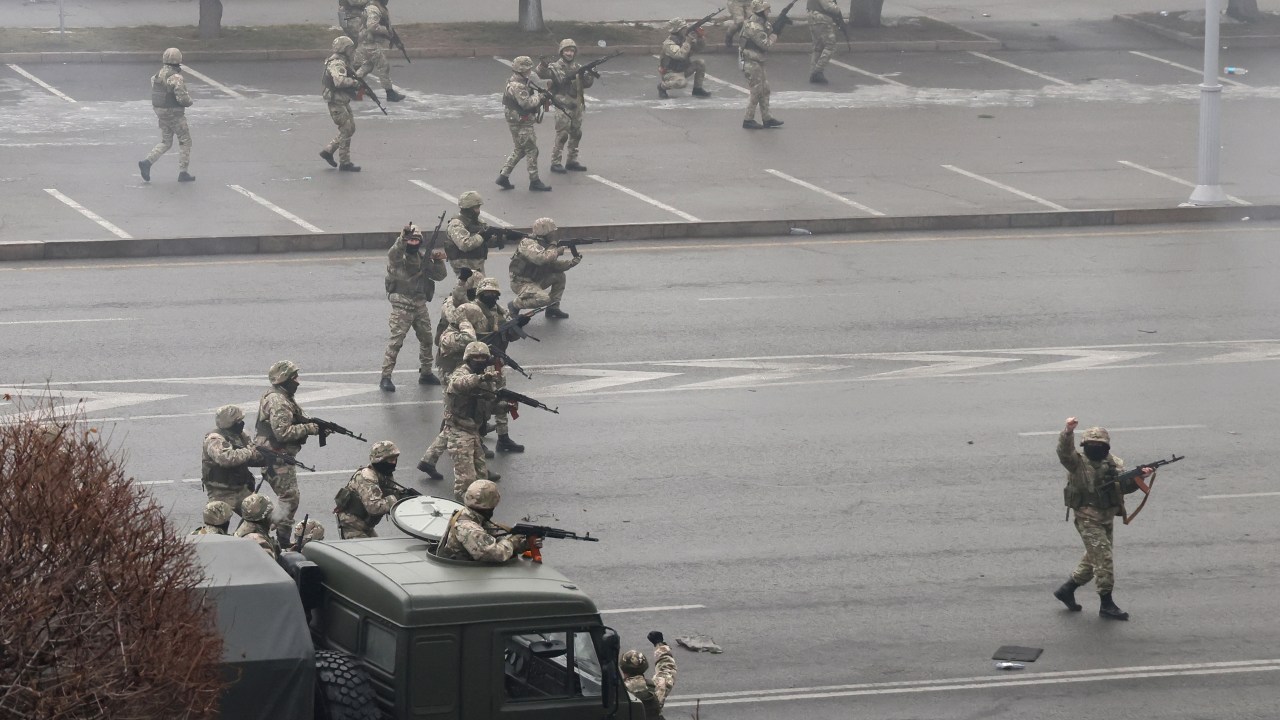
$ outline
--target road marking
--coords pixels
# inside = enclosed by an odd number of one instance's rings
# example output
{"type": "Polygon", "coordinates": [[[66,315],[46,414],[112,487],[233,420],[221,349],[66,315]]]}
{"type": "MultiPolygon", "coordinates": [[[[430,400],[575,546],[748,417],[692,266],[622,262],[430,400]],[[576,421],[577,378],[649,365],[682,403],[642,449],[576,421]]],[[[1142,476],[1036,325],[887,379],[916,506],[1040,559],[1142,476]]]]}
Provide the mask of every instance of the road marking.
{"type": "Polygon", "coordinates": [[[829,63],[845,69],[849,71],[870,77],[884,83],[902,87],[910,87],[906,84],[883,75],[868,71],[834,59],[830,59],[829,63]]]}
{"type": "MultiPolygon", "coordinates": [[[[513,68],[513,62],[504,58],[496,56],[492,58],[509,68],[513,68]]],[[[594,103],[599,101],[594,97],[585,93],[584,94],[584,100],[594,103]]]]}
{"type": "MultiPolygon", "coordinates": [[[[708,73],[704,73],[705,78],[725,86],[729,87],[746,95],[750,95],[750,90],[708,73]]],[[[660,55],[653,55],[651,56],[660,61],[662,59],[660,55]]]]}
{"type": "Polygon", "coordinates": [[[183,64],[182,70],[233,98],[240,99],[244,99],[243,95],[236,91],[202,73],[196,70],[189,65],[183,64]]]}
{"type": "Polygon", "coordinates": [[[602,615],[609,614],[655,612],[673,611],[695,609],[705,609],[706,605],[696,604],[689,605],[657,606],[650,607],[628,608],[605,610],[599,610],[598,613],[602,615]]]}
{"type": "MultiPolygon", "coordinates": [[[[1196,184],[1170,174],[1129,161],[1119,159],[1118,163],[1126,166],[1173,182],[1186,187],[1196,188],[1196,184]]],[[[1247,206],[1252,205],[1252,203],[1231,195],[1227,195],[1228,200],[1239,205],[1247,206]]]]}
{"type": "Polygon", "coordinates": [[[1280,671],[1280,659],[1157,666],[1037,673],[1014,676],[984,676],[948,679],[873,683],[699,694],[696,698],[666,703],[666,707],[684,707],[697,705],[736,704],[892,694],[901,694],[1053,684],[1125,680],[1150,678],[1280,671]]]}
{"type": "Polygon", "coordinates": [[[622,185],[604,178],[598,175],[592,174],[587,177],[599,182],[675,215],[689,222],[701,222],[698,218],[622,185]]]}
{"type": "Polygon", "coordinates": [[[544,394],[567,394],[588,393],[622,385],[674,377],[681,374],[677,372],[653,372],[580,368],[567,368],[563,369],[547,371],[542,374],[577,376],[591,379],[568,382],[540,388],[538,392],[544,394]]]}
{"type": "MultiPolygon", "coordinates": [[[[1194,429],[1203,429],[1209,426],[1202,424],[1188,424],[1183,425],[1144,426],[1130,427],[1122,427],[1108,428],[1108,432],[1127,432],[1150,431],[1194,429]]],[[[1061,430],[1053,430],[1051,431],[1039,431],[1019,432],[1018,436],[1023,437],[1059,435],[1061,430]]]]}
{"type": "MultiPolygon", "coordinates": [[[[455,205],[458,201],[458,197],[451,195],[440,189],[420,180],[410,178],[410,182],[446,200],[455,205]]],[[[509,223],[495,216],[484,211],[480,211],[480,216],[490,224],[506,228],[512,227],[509,223]]]]}
{"type": "Polygon", "coordinates": [[[1247,498],[1268,497],[1273,497],[1280,496],[1280,492],[1260,492],[1258,493],[1226,494],[1218,495],[1211,495],[1201,496],[1197,499],[1204,500],[1229,499],[1247,498]]]}
{"type": "Polygon", "coordinates": [[[54,95],[74,104],[78,102],[77,101],[15,64],[7,64],[9,68],[25,77],[54,95]]]}
{"type": "Polygon", "coordinates": [[[227,186],[257,203],[296,224],[312,233],[324,233],[322,229],[310,223],[274,204],[262,197],[238,185],[232,185],[227,186]]]}
{"type": "Polygon", "coordinates": [[[4,321],[0,322],[0,326],[15,325],[56,324],[83,323],[106,322],[119,322],[136,320],[138,318],[97,318],[95,319],[76,319],[54,320],[4,321]]]}
{"type": "Polygon", "coordinates": [[[1010,186],[960,168],[953,165],[948,165],[944,164],[942,167],[949,170],[982,182],[1043,205],[1057,211],[1070,211],[1065,207],[1010,186]]]}
{"type": "Polygon", "coordinates": [[[765,168],[765,172],[792,183],[805,188],[874,216],[881,217],[886,214],[843,196],[777,170],[765,168]]]}
{"type": "MultiPolygon", "coordinates": [[[[1131,54],[1158,62],[1194,73],[1198,76],[1203,77],[1203,69],[1193,67],[1179,63],[1140,51],[1129,51],[1131,54]]],[[[1231,79],[1219,76],[1218,80],[1223,83],[1241,87],[1246,87],[1244,83],[1231,79]]]]}
{"type": "Polygon", "coordinates": [[[718,297],[698,298],[698,301],[747,301],[768,300],[812,298],[819,297],[857,297],[858,293],[806,293],[808,294],[761,296],[718,297]]]}
{"type": "Polygon", "coordinates": [[[120,228],[94,213],[62,193],[55,189],[49,188],[45,188],[46,192],[118,237],[122,239],[131,239],[133,237],[120,228]]]}
{"type": "Polygon", "coordinates": [[[969,51],[970,55],[996,63],[1027,74],[1061,85],[1068,86],[1073,85],[1071,83],[1049,75],[1003,60],[975,51],[969,51]]]}

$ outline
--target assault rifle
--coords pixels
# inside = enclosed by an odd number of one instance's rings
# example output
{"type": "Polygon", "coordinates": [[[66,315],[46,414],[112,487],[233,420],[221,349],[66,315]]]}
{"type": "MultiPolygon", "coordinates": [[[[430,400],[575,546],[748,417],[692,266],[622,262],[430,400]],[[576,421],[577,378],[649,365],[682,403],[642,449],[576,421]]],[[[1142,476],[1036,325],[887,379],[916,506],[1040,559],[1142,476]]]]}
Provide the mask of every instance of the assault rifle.
{"type": "Polygon", "coordinates": [[[548,103],[563,112],[568,113],[571,111],[565,105],[555,98],[555,96],[545,87],[541,86],[529,79],[527,81],[530,88],[534,91],[542,95],[544,99],[544,103],[548,103]]]}
{"type": "Polygon", "coordinates": [[[498,360],[504,365],[510,367],[529,380],[533,377],[527,372],[496,343],[489,345],[491,355],[498,360]]]}
{"type": "Polygon", "coordinates": [[[848,31],[848,26],[843,16],[837,7],[836,13],[832,18],[835,22],[838,28],[842,33],[845,38],[848,51],[852,52],[851,40],[848,31]]]}
{"type": "Polygon", "coordinates": [[[386,109],[379,100],[376,94],[363,77],[356,75],[351,75],[357,81],[359,86],[374,102],[384,115],[388,114],[386,109]]]}
{"type": "Polygon", "coordinates": [[[781,33],[786,27],[794,22],[788,15],[793,6],[796,4],[797,0],[791,0],[778,15],[771,25],[771,33],[780,37],[781,33]]]}
{"type": "Polygon", "coordinates": [[[389,12],[384,12],[382,19],[384,25],[388,31],[390,44],[401,51],[407,63],[411,63],[407,50],[398,34],[392,26],[390,21],[389,12]]]}
{"type": "Polygon", "coordinates": [[[588,73],[592,73],[599,77],[599,74],[595,72],[595,68],[612,59],[622,54],[621,49],[611,54],[592,61],[580,67],[575,74],[575,78],[580,78],[588,73]]]}
{"type": "Polygon", "coordinates": [[[504,323],[492,332],[478,338],[481,342],[492,343],[498,342],[508,332],[514,332],[519,339],[531,339],[540,343],[540,339],[526,333],[523,328],[533,317],[546,310],[548,306],[533,309],[526,313],[519,313],[504,323]]]}
{"type": "Polygon", "coordinates": [[[714,18],[719,14],[724,11],[724,7],[718,8],[713,12],[705,16],[686,28],[687,33],[695,32],[699,31],[702,26],[714,18]]]}
{"type": "Polygon", "coordinates": [[[1129,494],[1139,489],[1147,490],[1141,480],[1143,475],[1142,470],[1146,468],[1156,469],[1162,466],[1174,463],[1186,458],[1173,454],[1170,459],[1163,459],[1148,463],[1143,463],[1119,475],[1115,478],[1099,486],[1100,490],[1119,483],[1119,487],[1124,494],[1129,494]]]}
{"type": "MultiPolygon", "coordinates": [[[[509,535],[523,535],[534,541],[545,538],[560,539],[567,539],[592,542],[599,542],[598,538],[591,537],[589,532],[580,536],[575,532],[553,527],[521,523],[506,529],[509,535]]],[[[536,563],[542,563],[541,549],[536,542],[529,542],[529,549],[522,554],[536,563]]]]}
{"type": "Polygon", "coordinates": [[[304,422],[313,423],[320,427],[319,442],[320,447],[326,447],[327,435],[332,434],[344,435],[363,442],[368,442],[366,438],[334,422],[312,417],[313,418],[305,418],[304,422]]]}
{"type": "Polygon", "coordinates": [[[442,212],[438,220],[438,224],[434,229],[424,251],[425,256],[429,257],[431,252],[436,245],[442,227],[446,216],[446,212],[442,212]]]}
{"type": "Polygon", "coordinates": [[[279,451],[263,446],[255,446],[254,448],[259,454],[269,462],[268,468],[277,465],[289,465],[301,468],[314,473],[316,468],[307,466],[288,453],[279,451]]]}
{"type": "Polygon", "coordinates": [[[497,243],[498,249],[505,249],[507,241],[516,242],[527,237],[533,237],[527,233],[513,229],[500,227],[490,226],[487,230],[481,233],[486,240],[497,243]]]}
{"type": "Polygon", "coordinates": [[[580,253],[577,251],[578,246],[602,243],[613,242],[613,239],[587,238],[581,238],[558,241],[556,244],[560,246],[569,248],[571,253],[575,257],[580,257],[580,253]]]}
{"type": "MultiPolygon", "coordinates": [[[[548,406],[544,403],[533,398],[510,390],[505,388],[502,388],[497,391],[496,395],[498,399],[523,404],[532,407],[545,410],[554,414],[558,414],[558,407],[554,409],[548,406]]],[[[516,413],[512,411],[512,417],[519,418],[516,413]]]]}
{"type": "Polygon", "coordinates": [[[302,548],[306,541],[306,536],[308,528],[309,517],[309,513],[304,515],[304,519],[302,522],[302,533],[298,535],[295,552],[301,552],[302,548]]]}
{"type": "Polygon", "coordinates": [[[393,494],[400,498],[408,498],[421,496],[423,494],[418,490],[401,485],[393,479],[389,478],[384,482],[393,490],[393,494]]]}

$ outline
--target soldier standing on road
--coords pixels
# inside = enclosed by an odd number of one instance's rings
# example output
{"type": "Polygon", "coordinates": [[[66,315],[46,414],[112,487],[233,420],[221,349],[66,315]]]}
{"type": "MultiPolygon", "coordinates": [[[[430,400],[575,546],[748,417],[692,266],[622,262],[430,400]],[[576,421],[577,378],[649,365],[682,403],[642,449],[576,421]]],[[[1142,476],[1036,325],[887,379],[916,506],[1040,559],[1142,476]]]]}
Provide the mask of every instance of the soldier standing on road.
{"type": "Polygon", "coordinates": [[[339,132],[319,154],[326,162],[342,171],[359,172],[361,168],[351,162],[350,151],[351,139],[355,132],[354,118],[350,106],[359,85],[358,77],[353,65],[354,42],[346,36],[336,37],[332,44],[332,54],[326,59],[323,80],[323,97],[327,103],[331,118],[339,132]],[[338,154],[338,162],[333,158],[336,150],[338,154]]]}
{"type": "MultiPolygon", "coordinates": [[[[475,290],[483,276],[463,267],[459,274],[459,283],[442,305],[441,318],[436,337],[437,347],[436,362],[446,386],[449,379],[463,362],[463,356],[467,345],[476,340],[475,330],[457,308],[475,298],[475,290]]],[[[436,467],[442,454],[447,450],[449,432],[442,421],[440,430],[418,463],[417,468],[433,480],[442,480],[443,476],[436,467]]],[[[486,446],[484,453],[486,459],[492,458],[493,454],[486,446]]]]}
{"type": "Polygon", "coordinates": [[[555,243],[551,236],[558,229],[552,219],[544,217],[535,221],[532,227],[532,237],[526,237],[521,240],[509,266],[511,287],[517,298],[508,305],[511,315],[517,314],[519,309],[547,307],[546,316],[552,319],[566,319],[570,316],[559,307],[566,283],[565,272],[581,263],[582,256],[575,251],[570,259],[563,257],[566,248],[555,243]]]}
{"type": "MultiPolygon", "coordinates": [[[[260,494],[254,493],[245,498],[243,505],[243,521],[234,533],[235,537],[245,538],[253,535],[257,535],[270,546],[270,552],[274,555],[278,556],[281,544],[277,539],[271,537],[270,526],[272,522],[273,505],[268,498],[260,494]]],[[[259,538],[250,538],[256,540],[259,538]]]]}
{"type": "Polygon", "coordinates": [[[243,410],[236,405],[225,405],[215,411],[216,430],[207,434],[203,440],[201,471],[201,481],[210,501],[220,501],[228,505],[235,513],[242,514],[242,501],[254,491],[255,481],[249,466],[260,466],[265,463],[254,448],[253,442],[244,431],[245,417],[243,410]]]}
{"type": "Polygon", "coordinates": [[[501,476],[488,470],[485,462],[481,437],[481,428],[489,418],[501,377],[500,371],[490,366],[490,352],[487,345],[478,341],[469,344],[464,353],[464,364],[451,375],[445,387],[444,410],[444,425],[449,434],[447,446],[453,461],[454,473],[454,499],[461,502],[467,488],[478,479],[498,480],[501,476]]]}
{"type": "Polygon", "coordinates": [[[823,84],[829,83],[824,74],[825,68],[834,54],[836,46],[836,32],[839,25],[843,23],[843,15],[834,0],[807,0],[809,26],[814,45],[811,58],[811,68],[810,83],[823,84]]]}
{"type": "Polygon", "coordinates": [[[731,19],[725,25],[725,47],[733,47],[737,35],[744,26],[749,12],[750,0],[727,0],[726,5],[731,19]]]}
{"type": "Polygon", "coordinates": [[[369,0],[363,10],[363,23],[357,39],[358,45],[356,61],[360,68],[359,75],[363,77],[369,75],[376,77],[385,91],[388,102],[399,102],[405,99],[404,95],[395,90],[390,79],[390,67],[385,54],[390,48],[390,35],[389,16],[386,6],[389,0],[369,0]]]}
{"type": "Polygon", "coordinates": [[[559,45],[559,55],[557,60],[549,64],[544,61],[538,64],[536,71],[539,77],[549,80],[549,90],[569,112],[556,108],[556,138],[552,153],[550,171],[557,173],[565,173],[569,171],[586,171],[586,167],[577,162],[579,145],[582,135],[582,125],[585,112],[585,89],[590,88],[599,75],[594,69],[588,73],[580,73],[581,65],[574,60],[579,50],[573,39],[563,39],[559,45]],[[567,163],[561,165],[567,145],[567,163]]]}
{"type": "MultiPolygon", "coordinates": [[[[476,480],[466,490],[462,499],[465,509],[457,511],[451,520],[437,551],[438,558],[500,563],[510,560],[529,548],[529,539],[523,535],[513,535],[497,536],[505,530],[491,521],[493,513],[500,500],[500,492],[496,484],[487,480],[476,480]]],[[[534,539],[535,544],[541,541],[534,539]]]]}
{"type": "Polygon", "coordinates": [[[196,178],[188,173],[192,142],[185,116],[185,108],[193,104],[181,72],[182,53],[178,48],[168,48],[162,55],[163,68],[151,78],[151,96],[153,108],[158,118],[162,139],[151,151],[146,158],[138,163],[142,178],[149,183],[151,166],[172,147],[174,136],[178,137],[179,149],[179,182],[193,182],[196,178]]]}
{"type": "Polygon", "coordinates": [[[400,453],[395,444],[390,441],[378,441],[371,449],[369,458],[370,464],[358,470],[335,496],[335,509],[340,536],[344,539],[378,537],[375,528],[388,513],[399,499],[389,491],[400,453]]]}
{"type": "Polygon", "coordinates": [[[533,191],[551,191],[551,187],[540,180],[537,167],[538,153],[535,125],[541,122],[544,110],[550,103],[531,87],[529,75],[534,70],[534,63],[529,56],[518,56],[512,63],[513,74],[507,83],[502,100],[506,119],[512,136],[514,148],[500,171],[496,183],[504,189],[514,189],[509,177],[521,158],[526,160],[530,182],[529,189],[533,191]]]}
{"type": "Polygon", "coordinates": [[[340,24],[345,34],[353,41],[358,41],[360,32],[364,23],[364,8],[370,0],[339,0],[339,12],[340,24]]]}
{"type": "MultiPolygon", "coordinates": [[[[1067,419],[1065,427],[1058,437],[1057,455],[1069,474],[1064,494],[1065,505],[1075,511],[1075,526],[1085,546],[1084,556],[1067,581],[1054,592],[1054,596],[1072,611],[1082,610],[1073,597],[1075,590],[1095,578],[1100,599],[1099,615],[1105,619],[1128,620],[1129,614],[1121,610],[1111,598],[1114,582],[1113,531],[1114,517],[1125,515],[1122,493],[1116,478],[1125,471],[1123,460],[1110,454],[1110,435],[1104,428],[1095,427],[1084,430],[1080,452],[1074,448],[1074,430],[1079,422],[1073,417],[1067,419]]],[[[1147,479],[1155,473],[1151,468],[1142,468],[1147,479]]]]}
{"type": "Polygon", "coordinates": [[[627,690],[644,705],[646,718],[650,720],[663,720],[662,710],[667,698],[674,687],[677,670],[674,658],[660,631],[651,631],[646,638],[655,646],[655,672],[652,680],[646,679],[644,673],[648,666],[648,660],[642,652],[635,650],[629,650],[620,657],[619,665],[627,690]]]}
{"type": "Polygon", "coordinates": [[[232,507],[225,502],[215,500],[206,504],[203,513],[203,525],[192,532],[191,535],[227,535],[230,521],[233,515],[232,507]]]}
{"type": "Polygon", "coordinates": [[[705,62],[700,58],[693,57],[694,53],[702,51],[705,46],[705,34],[702,28],[693,33],[688,33],[688,24],[681,18],[672,18],[668,25],[669,35],[663,43],[658,88],[659,98],[669,99],[668,90],[686,88],[688,78],[692,75],[694,83],[692,91],[692,96],[706,98],[712,95],[703,88],[705,73],[705,62]]]}
{"type": "Polygon", "coordinates": [[[432,371],[432,331],[427,303],[433,298],[435,281],[445,280],[448,272],[444,262],[445,252],[436,249],[429,257],[422,254],[423,233],[411,222],[403,230],[389,251],[385,284],[391,306],[389,321],[390,338],[382,366],[380,388],[385,391],[395,392],[392,376],[398,356],[408,332],[412,327],[419,342],[419,385],[440,385],[440,380],[432,371]]]}
{"type": "MultiPolygon", "coordinates": [[[[285,360],[274,363],[269,370],[268,378],[273,387],[261,397],[257,415],[255,443],[266,446],[270,449],[296,457],[307,437],[321,434],[318,424],[308,422],[294,397],[299,385],[299,368],[294,362],[285,360]]],[[[287,464],[266,465],[263,472],[264,478],[272,488],[281,506],[281,517],[273,524],[279,545],[287,545],[290,531],[294,523],[294,516],[300,504],[300,498],[295,467],[287,464]]]]}
{"type": "MultiPolygon", "coordinates": [[[[505,351],[507,345],[513,338],[509,333],[506,337],[496,334],[500,327],[510,319],[509,310],[499,305],[500,290],[497,280],[493,278],[484,278],[477,287],[476,300],[465,304],[460,309],[461,316],[472,326],[477,337],[491,348],[495,346],[505,351]]],[[[494,411],[494,426],[498,434],[496,450],[506,452],[524,452],[524,446],[513,441],[508,435],[509,407],[506,402],[497,402],[494,411]]],[[[506,387],[505,377],[499,372],[496,388],[501,389],[506,387]]],[[[527,317],[520,321],[522,325],[528,322],[527,317]]]]}
{"type": "Polygon", "coordinates": [[[490,237],[490,226],[481,219],[480,210],[483,203],[482,197],[477,191],[471,190],[461,194],[458,201],[459,213],[450,220],[446,228],[445,252],[452,269],[459,274],[465,268],[484,277],[484,263],[487,258],[489,248],[497,246],[497,237],[490,237]]]}
{"type": "Polygon", "coordinates": [[[765,64],[769,48],[777,41],[777,35],[772,33],[767,18],[771,5],[765,0],[751,0],[749,16],[740,34],[739,46],[743,69],[750,88],[747,112],[741,126],[746,129],[776,128],[784,123],[771,117],[769,107],[770,90],[765,70],[765,64]],[[755,118],[758,107],[763,124],[757,123],[755,118]]]}

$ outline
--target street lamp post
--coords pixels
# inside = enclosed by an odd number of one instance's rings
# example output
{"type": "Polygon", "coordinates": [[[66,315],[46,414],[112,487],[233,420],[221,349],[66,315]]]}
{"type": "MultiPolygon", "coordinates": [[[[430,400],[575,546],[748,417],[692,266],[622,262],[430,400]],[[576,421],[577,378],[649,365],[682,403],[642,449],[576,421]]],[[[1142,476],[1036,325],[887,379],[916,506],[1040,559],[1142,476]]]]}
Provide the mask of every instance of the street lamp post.
{"type": "Polygon", "coordinates": [[[1205,0],[1204,62],[1201,89],[1197,182],[1187,204],[1197,206],[1226,204],[1228,200],[1219,180],[1220,150],[1220,115],[1222,86],[1218,79],[1219,52],[1220,0],[1205,0]]]}

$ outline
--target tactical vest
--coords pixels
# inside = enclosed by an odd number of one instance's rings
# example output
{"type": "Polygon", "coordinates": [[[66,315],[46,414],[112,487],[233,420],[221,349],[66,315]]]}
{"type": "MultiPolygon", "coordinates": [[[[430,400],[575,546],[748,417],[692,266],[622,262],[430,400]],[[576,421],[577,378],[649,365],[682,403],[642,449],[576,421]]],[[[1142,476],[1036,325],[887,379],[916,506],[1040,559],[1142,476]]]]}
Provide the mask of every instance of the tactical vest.
{"type": "Polygon", "coordinates": [[[432,300],[434,293],[434,282],[426,275],[432,261],[429,257],[420,253],[410,254],[406,251],[402,251],[393,263],[401,265],[404,271],[410,277],[400,277],[389,272],[386,277],[385,287],[388,294],[399,294],[411,297],[424,297],[428,301],[432,300]]]}
{"type": "Polygon", "coordinates": [[[531,111],[521,106],[517,99],[510,91],[508,85],[508,89],[504,91],[502,102],[504,107],[522,115],[529,114],[531,111]]]}
{"type": "MultiPolygon", "coordinates": [[[[488,255],[488,243],[482,243],[479,247],[465,252],[456,245],[451,238],[446,238],[444,245],[447,259],[451,262],[459,260],[486,260],[488,255]]],[[[480,221],[471,222],[464,215],[458,214],[451,221],[456,220],[472,235],[487,229],[487,225],[480,221]]]]}
{"type": "Polygon", "coordinates": [[[354,88],[339,88],[334,82],[332,75],[329,70],[330,64],[335,58],[343,60],[344,66],[344,74],[348,74],[350,69],[347,63],[346,57],[340,53],[335,53],[328,58],[325,63],[323,72],[322,83],[323,88],[331,94],[341,93],[345,93],[354,98],[356,91],[354,88]]]}
{"type": "MultiPolygon", "coordinates": [[[[454,390],[454,384],[452,380],[445,392],[444,404],[447,415],[452,417],[455,423],[460,427],[466,429],[478,429],[491,413],[492,399],[488,397],[482,392],[474,392],[464,393],[454,390]]],[[[460,365],[459,373],[465,368],[467,372],[471,373],[470,369],[460,365]]]]}
{"type": "Polygon", "coordinates": [[[552,76],[549,90],[558,97],[567,97],[576,101],[579,94],[576,79],[576,72],[580,67],[576,62],[568,63],[559,60],[552,64],[562,70],[561,76],[564,82],[556,81],[556,74],[552,76]]]}
{"type": "Polygon", "coordinates": [[[518,246],[516,251],[513,255],[509,267],[509,271],[513,279],[520,279],[526,281],[533,281],[543,272],[543,268],[533,263],[522,255],[518,246]]]}
{"type": "MultiPolygon", "coordinates": [[[[242,487],[252,488],[254,484],[253,476],[247,464],[228,468],[220,465],[202,454],[201,471],[202,486],[233,490],[242,487]]],[[[206,440],[213,435],[218,435],[224,438],[234,447],[238,449],[246,447],[238,438],[225,431],[219,430],[206,435],[206,440]]]]}
{"type": "Polygon", "coordinates": [[[358,483],[368,482],[363,478],[363,471],[367,466],[357,471],[338,492],[335,497],[335,503],[337,510],[355,517],[367,526],[371,528],[377,525],[381,520],[382,516],[370,516],[359,494],[353,487],[358,483]]]}
{"type": "Polygon", "coordinates": [[[179,108],[183,107],[178,101],[173,90],[166,81],[175,73],[166,73],[167,68],[152,77],[151,99],[154,108],[179,108]]]}
{"type": "MultiPolygon", "coordinates": [[[[1101,509],[1119,508],[1123,505],[1119,484],[1114,482],[1104,489],[1099,490],[1099,487],[1114,480],[1119,474],[1113,459],[1109,456],[1101,464],[1100,470],[1095,477],[1096,486],[1091,486],[1084,478],[1078,477],[1086,473],[1070,473],[1064,492],[1064,504],[1075,511],[1084,506],[1091,506],[1101,509]]],[[[1081,462],[1091,466],[1091,461],[1082,458],[1081,462]]]]}
{"type": "Polygon", "coordinates": [[[643,704],[647,720],[663,720],[662,711],[662,707],[658,700],[653,684],[646,679],[644,687],[629,691],[643,704]]]}
{"type": "MultiPolygon", "coordinates": [[[[266,406],[268,397],[274,394],[279,394],[286,400],[293,410],[291,424],[299,424],[305,421],[300,408],[292,399],[280,389],[273,387],[273,389],[265,393],[260,400],[255,426],[258,437],[266,438],[275,448],[286,444],[277,438],[271,426],[266,406]]],[[[301,441],[294,441],[295,444],[301,441]]]]}
{"type": "MultiPolygon", "coordinates": [[[[688,69],[691,63],[689,58],[680,59],[664,54],[661,62],[662,68],[665,72],[670,72],[681,73],[688,69]]],[[[676,42],[677,47],[682,45],[684,41],[676,42]]],[[[678,36],[673,35],[672,38],[673,43],[678,36]]]]}

